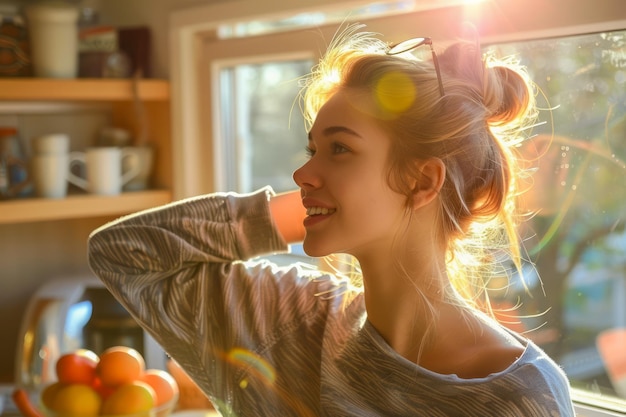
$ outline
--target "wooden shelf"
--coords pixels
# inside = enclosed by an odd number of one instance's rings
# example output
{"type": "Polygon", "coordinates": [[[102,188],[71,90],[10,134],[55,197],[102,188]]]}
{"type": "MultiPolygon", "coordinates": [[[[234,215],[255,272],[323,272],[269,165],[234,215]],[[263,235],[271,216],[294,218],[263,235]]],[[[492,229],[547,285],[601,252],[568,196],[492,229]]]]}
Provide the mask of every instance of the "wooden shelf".
{"type": "MultiPolygon", "coordinates": [[[[26,78],[5,78],[0,80],[0,101],[133,101],[133,81],[129,79],[56,79],[26,78]]],[[[140,99],[146,101],[165,101],[170,99],[169,82],[165,80],[153,79],[139,80],[138,90],[140,99]]]]}
{"type": "MultiPolygon", "coordinates": [[[[60,107],[62,112],[64,105],[76,106],[112,104],[113,124],[126,127],[130,130],[137,129],[134,113],[134,80],[130,79],[80,78],[70,79],[20,78],[0,78],[0,104],[9,109],[22,106],[44,106],[60,107]]],[[[172,190],[150,190],[146,191],[124,193],[114,196],[101,196],[90,194],[72,194],[63,199],[24,198],[0,201],[0,224],[11,224],[122,215],[170,202],[172,198],[172,190]]],[[[170,155],[169,132],[169,111],[170,89],[169,81],[157,79],[143,79],[138,81],[137,88],[139,99],[145,103],[146,117],[153,129],[152,138],[157,148],[157,155],[162,155],[161,159],[157,159],[154,183],[167,188],[171,181],[169,163],[166,156],[170,155]]]]}
{"type": "Polygon", "coordinates": [[[164,190],[148,190],[150,191],[127,192],[113,196],[104,196],[84,194],[70,195],[63,199],[26,198],[0,201],[0,224],[8,224],[81,218],[103,216],[115,216],[129,213],[167,203],[172,200],[171,192],[164,190]]]}

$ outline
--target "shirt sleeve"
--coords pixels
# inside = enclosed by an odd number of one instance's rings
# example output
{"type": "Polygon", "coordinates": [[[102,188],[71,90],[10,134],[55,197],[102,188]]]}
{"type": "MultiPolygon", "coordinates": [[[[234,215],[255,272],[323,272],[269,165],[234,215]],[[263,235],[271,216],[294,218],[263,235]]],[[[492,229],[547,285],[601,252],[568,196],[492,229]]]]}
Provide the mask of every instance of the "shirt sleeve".
{"type": "Polygon", "coordinates": [[[219,193],[187,199],[127,216],[106,225],[93,232],[89,240],[89,263],[95,273],[126,272],[132,274],[146,272],[170,271],[183,268],[190,262],[231,262],[237,260],[247,260],[259,254],[286,250],[286,245],[272,226],[267,202],[272,194],[271,189],[266,188],[253,194],[239,195],[232,193],[219,193]]]}
{"type": "MultiPolygon", "coordinates": [[[[89,239],[89,264],[93,271],[120,302],[134,317],[192,377],[204,391],[229,402],[253,364],[264,364],[265,369],[275,370],[286,363],[301,367],[305,373],[318,372],[319,366],[311,358],[319,358],[325,318],[332,305],[338,303],[328,294],[341,293],[341,286],[332,276],[324,276],[299,266],[281,268],[266,261],[252,263],[242,262],[258,255],[287,250],[287,246],[272,223],[268,201],[273,191],[267,188],[251,194],[213,194],[184,200],[121,218],[94,231],[89,239]]],[[[251,369],[255,375],[264,375],[263,369],[251,369]]]]}

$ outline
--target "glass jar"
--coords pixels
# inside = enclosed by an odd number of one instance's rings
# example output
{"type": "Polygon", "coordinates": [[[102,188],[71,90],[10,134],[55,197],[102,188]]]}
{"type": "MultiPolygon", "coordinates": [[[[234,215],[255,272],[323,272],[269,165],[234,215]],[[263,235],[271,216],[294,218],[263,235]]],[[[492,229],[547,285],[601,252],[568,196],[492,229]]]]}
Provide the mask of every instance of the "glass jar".
{"type": "Polygon", "coordinates": [[[12,127],[0,127],[0,199],[5,199],[30,195],[32,192],[32,185],[30,178],[27,160],[16,128],[12,127]]]}

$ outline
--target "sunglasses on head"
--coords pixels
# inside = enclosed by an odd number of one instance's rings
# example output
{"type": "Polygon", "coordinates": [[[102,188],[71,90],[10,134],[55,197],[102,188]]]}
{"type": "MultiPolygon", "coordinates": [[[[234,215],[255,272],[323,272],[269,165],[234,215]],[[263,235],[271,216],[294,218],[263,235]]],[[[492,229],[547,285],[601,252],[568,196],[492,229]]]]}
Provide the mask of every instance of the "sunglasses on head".
{"type": "Polygon", "coordinates": [[[415,38],[408,39],[390,47],[388,51],[387,50],[387,55],[395,55],[410,51],[415,49],[423,45],[429,45],[432,55],[433,62],[435,69],[436,73],[441,97],[445,96],[439,65],[438,59],[434,49],[432,45],[432,39],[427,37],[419,37],[415,38]]]}

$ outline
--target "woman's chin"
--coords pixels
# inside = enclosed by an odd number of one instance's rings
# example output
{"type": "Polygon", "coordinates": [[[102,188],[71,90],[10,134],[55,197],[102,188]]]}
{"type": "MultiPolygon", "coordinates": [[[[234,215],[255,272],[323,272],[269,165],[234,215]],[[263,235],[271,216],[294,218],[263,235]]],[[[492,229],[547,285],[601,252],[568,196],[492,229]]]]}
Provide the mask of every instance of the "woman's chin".
{"type": "Polygon", "coordinates": [[[332,253],[328,249],[323,247],[320,245],[314,243],[309,240],[305,239],[303,243],[303,249],[306,254],[311,257],[315,257],[317,258],[326,256],[332,253]]]}

